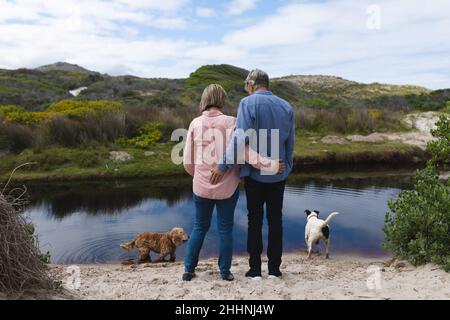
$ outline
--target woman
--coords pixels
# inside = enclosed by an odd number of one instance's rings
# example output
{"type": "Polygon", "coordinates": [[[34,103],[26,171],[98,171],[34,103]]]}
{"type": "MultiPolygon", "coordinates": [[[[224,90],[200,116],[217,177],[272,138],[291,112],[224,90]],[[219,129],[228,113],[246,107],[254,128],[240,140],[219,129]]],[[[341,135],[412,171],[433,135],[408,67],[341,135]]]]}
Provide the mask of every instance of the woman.
{"type": "MultiPolygon", "coordinates": [[[[234,212],[239,196],[239,184],[240,180],[238,165],[233,170],[228,170],[220,182],[215,185],[210,184],[209,180],[211,173],[211,169],[215,168],[218,158],[223,154],[234,129],[236,119],[221,112],[226,100],[226,93],[220,85],[212,84],[205,89],[202,95],[200,106],[201,116],[193,120],[189,127],[183,159],[185,169],[193,178],[194,205],[196,210],[194,227],[189,240],[185,260],[185,272],[182,277],[184,281],[191,281],[195,276],[195,270],[197,266],[200,252],[205,236],[209,229],[213,210],[217,207],[218,223],[218,229],[220,237],[220,253],[218,262],[222,279],[228,281],[233,281],[234,277],[230,271],[232,258],[232,232],[234,221],[234,212]]],[[[278,161],[269,160],[258,156],[256,152],[246,146],[245,154],[246,158],[256,169],[269,168],[278,168],[278,161]]]]}

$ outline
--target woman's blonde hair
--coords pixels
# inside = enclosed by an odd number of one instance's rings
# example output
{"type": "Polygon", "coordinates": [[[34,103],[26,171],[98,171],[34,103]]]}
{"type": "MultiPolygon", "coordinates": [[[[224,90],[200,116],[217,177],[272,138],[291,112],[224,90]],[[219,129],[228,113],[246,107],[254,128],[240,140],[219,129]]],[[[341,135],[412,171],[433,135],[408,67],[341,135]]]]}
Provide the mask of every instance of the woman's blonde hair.
{"type": "Polygon", "coordinates": [[[200,112],[204,112],[205,111],[210,107],[214,107],[223,108],[225,105],[227,95],[226,92],[221,85],[217,84],[211,84],[204,89],[201,99],[200,106],[199,105],[200,112]]]}

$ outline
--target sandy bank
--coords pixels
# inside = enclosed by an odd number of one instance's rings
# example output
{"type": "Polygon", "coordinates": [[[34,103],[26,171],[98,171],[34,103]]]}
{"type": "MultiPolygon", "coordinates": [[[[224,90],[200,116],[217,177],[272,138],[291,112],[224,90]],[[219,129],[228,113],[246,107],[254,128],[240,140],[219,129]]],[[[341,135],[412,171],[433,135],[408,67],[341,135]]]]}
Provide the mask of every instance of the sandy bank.
{"type": "MultiPolygon", "coordinates": [[[[257,281],[245,278],[244,274],[247,269],[247,259],[243,257],[235,257],[232,270],[237,280],[230,283],[220,280],[215,259],[202,260],[197,270],[197,277],[191,283],[181,282],[181,275],[183,271],[183,262],[156,264],[147,264],[136,266],[110,265],[88,265],[80,266],[80,288],[69,291],[76,299],[253,299],[403,299],[450,299],[450,275],[437,266],[431,264],[416,268],[407,263],[367,259],[356,257],[345,257],[335,256],[328,260],[316,255],[312,260],[307,260],[304,253],[285,255],[282,267],[283,279],[267,279],[267,270],[263,269],[263,280],[257,281]]],[[[76,283],[72,280],[68,282],[67,266],[51,266],[50,273],[65,284],[76,283]]]]}

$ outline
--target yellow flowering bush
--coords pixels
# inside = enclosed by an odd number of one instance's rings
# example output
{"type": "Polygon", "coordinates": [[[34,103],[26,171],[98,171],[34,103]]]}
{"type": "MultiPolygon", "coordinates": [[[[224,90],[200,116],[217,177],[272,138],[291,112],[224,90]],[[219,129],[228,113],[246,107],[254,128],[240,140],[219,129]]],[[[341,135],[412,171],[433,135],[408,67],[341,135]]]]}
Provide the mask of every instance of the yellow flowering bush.
{"type": "Polygon", "coordinates": [[[82,118],[90,116],[96,113],[101,112],[110,111],[108,112],[121,111],[122,109],[122,105],[120,102],[99,100],[97,101],[90,101],[68,100],[63,100],[53,104],[48,107],[47,111],[56,113],[73,118],[82,118]]]}
{"type": "Polygon", "coordinates": [[[24,110],[24,109],[15,105],[1,105],[0,108],[0,116],[5,117],[6,117],[7,114],[14,112],[23,112],[24,110]]]}
{"type": "Polygon", "coordinates": [[[6,122],[15,122],[27,125],[35,125],[52,118],[56,116],[65,116],[71,118],[85,118],[101,112],[114,112],[122,110],[122,104],[118,102],[101,100],[97,101],[62,100],[49,106],[46,111],[40,112],[30,112],[26,111],[22,108],[12,105],[0,106],[0,115],[4,120],[6,122]]]}
{"type": "Polygon", "coordinates": [[[8,113],[5,117],[5,121],[8,122],[17,122],[22,123],[28,125],[34,125],[46,120],[50,119],[56,115],[55,113],[49,112],[35,112],[17,111],[16,111],[8,113]]]}
{"type": "Polygon", "coordinates": [[[149,147],[153,145],[161,140],[163,135],[162,132],[162,124],[155,122],[151,122],[146,124],[139,128],[140,135],[136,137],[130,139],[122,138],[117,139],[117,143],[121,144],[125,144],[133,146],[144,149],[149,147]]]}
{"type": "Polygon", "coordinates": [[[369,115],[373,117],[375,119],[380,119],[382,115],[382,110],[378,109],[369,109],[368,111],[369,115]]]}

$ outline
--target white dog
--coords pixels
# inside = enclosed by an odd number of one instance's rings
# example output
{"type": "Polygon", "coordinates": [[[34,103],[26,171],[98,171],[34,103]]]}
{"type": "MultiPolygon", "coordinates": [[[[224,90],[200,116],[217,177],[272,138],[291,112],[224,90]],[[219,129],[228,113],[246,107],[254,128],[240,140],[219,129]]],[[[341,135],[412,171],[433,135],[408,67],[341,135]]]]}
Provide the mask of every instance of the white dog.
{"type": "Polygon", "coordinates": [[[318,218],[319,212],[315,210],[312,212],[309,210],[305,210],[307,217],[307,223],[305,229],[305,241],[307,245],[308,254],[308,258],[312,257],[311,256],[313,243],[318,244],[320,240],[324,240],[326,249],[326,258],[329,259],[329,252],[330,236],[329,223],[335,216],[339,214],[338,212],[334,212],[329,215],[326,220],[322,220],[318,218]]]}

